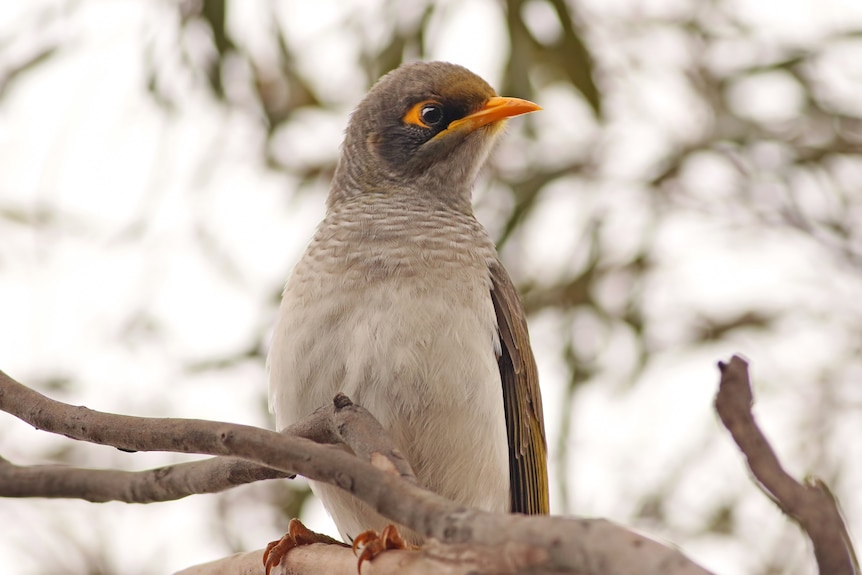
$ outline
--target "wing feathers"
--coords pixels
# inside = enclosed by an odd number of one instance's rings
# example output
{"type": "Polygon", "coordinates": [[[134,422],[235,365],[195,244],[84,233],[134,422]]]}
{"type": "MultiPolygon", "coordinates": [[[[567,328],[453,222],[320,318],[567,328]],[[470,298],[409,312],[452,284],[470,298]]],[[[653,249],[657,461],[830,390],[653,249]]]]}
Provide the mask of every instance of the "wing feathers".
{"type": "Polygon", "coordinates": [[[492,283],[491,295],[497,319],[501,345],[501,354],[498,361],[501,376],[510,459],[511,511],[516,513],[545,514],[549,512],[547,461],[547,447],[544,429],[542,406],[536,364],[531,350],[525,317],[517,291],[502,264],[496,262],[489,267],[492,283]]]}

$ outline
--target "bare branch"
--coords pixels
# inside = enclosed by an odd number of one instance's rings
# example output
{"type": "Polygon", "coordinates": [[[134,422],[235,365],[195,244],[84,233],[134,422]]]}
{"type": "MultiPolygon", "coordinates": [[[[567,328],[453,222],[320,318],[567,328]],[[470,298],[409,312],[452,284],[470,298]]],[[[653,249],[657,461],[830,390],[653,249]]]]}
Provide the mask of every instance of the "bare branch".
{"type": "Polygon", "coordinates": [[[801,484],[786,472],[768,441],[757,424],[752,413],[753,398],[746,361],[734,354],[729,363],[718,362],[721,375],[719,390],[715,400],[715,407],[723,423],[746,458],[748,466],[762,491],[801,526],[813,543],[815,556],[821,575],[855,575],[859,572],[852,544],[835,500],[824,484],[817,480],[801,484]]]}
{"type": "Polygon", "coordinates": [[[626,573],[677,575],[704,575],[708,573],[677,551],[604,520],[497,514],[468,509],[401,478],[401,474],[385,464],[386,471],[339,448],[248,426],[188,419],[141,418],[103,413],[54,401],[21,385],[0,371],[0,408],[40,429],[82,440],[136,451],[167,451],[240,457],[287,473],[293,473],[341,487],[365,502],[382,515],[443,544],[439,549],[444,554],[468,544],[508,559],[512,572],[535,572],[615,575],[626,573]]]}
{"type": "Polygon", "coordinates": [[[94,502],[119,501],[130,503],[149,503],[175,500],[194,494],[215,493],[243,484],[266,479],[285,477],[289,474],[236,458],[222,457],[167,466],[139,472],[77,468],[60,465],[16,466],[0,456],[0,497],[15,497],[74,498],[94,502]]]}
{"type": "MultiPolygon", "coordinates": [[[[362,575],[452,575],[503,574],[516,572],[516,563],[524,553],[535,552],[525,545],[514,542],[501,552],[501,548],[467,544],[443,545],[431,541],[418,550],[388,550],[363,565],[362,575]]],[[[291,549],[279,565],[273,569],[272,575],[357,575],[357,559],[349,547],[321,544],[312,544],[291,549]]],[[[263,575],[262,554],[259,550],[229,556],[218,560],[190,567],[179,572],[174,575],[263,575]]],[[[551,571],[542,569],[542,575],[553,575],[572,572],[568,571],[551,571]]],[[[632,573],[645,573],[638,569],[632,573]]],[[[671,569],[666,573],[677,573],[671,569]]]]}
{"type": "Polygon", "coordinates": [[[340,393],[335,396],[332,405],[319,408],[310,416],[284,430],[284,434],[310,439],[318,443],[345,444],[360,458],[386,471],[390,471],[413,483],[417,483],[416,477],[408,462],[397,448],[389,435],[377,420],[364,408],[353,403],[346,395],[340,393]]]}
{"type": "MultiPolygon", "coordinates": [[[[239,485],[267,479],[291,477],[294,475],[232,457],[221,457],[173,465],[138,472],[79,468],[60,465],[19,466],[0,457],[0,496],[13,497],[75,498],[93,502],[120,501],[128,503],[148,503],[175,500],[195,494],[216,493],[239,485]]],[[[408,481],[416,482],[414,472],[377,421],[367,410],[352,403],[346,396],[339,394],[331,405],[320,408],[311,415],[287,429],[283,433],[325,444],[346,444],[358,456],[384,470],[395,472],[408,481]]]]}

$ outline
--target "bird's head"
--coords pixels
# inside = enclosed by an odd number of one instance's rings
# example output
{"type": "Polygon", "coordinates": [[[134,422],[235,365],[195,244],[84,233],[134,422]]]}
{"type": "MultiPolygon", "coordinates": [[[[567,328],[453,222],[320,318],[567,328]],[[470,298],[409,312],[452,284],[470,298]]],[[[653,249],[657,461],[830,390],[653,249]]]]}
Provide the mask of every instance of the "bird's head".
{"type": "Polygon", "coordinates": [[[414,193],[433,197],[453,206],[469,206],[472,185],[506,119],[510,117],[542,109],[537,105],[526,100],[499,97],[484,80],[461,66],[442,62],[416,62],[401,66],[380,79],[355,110],[348,127],[329,203],[362,194],[414,193]]]}

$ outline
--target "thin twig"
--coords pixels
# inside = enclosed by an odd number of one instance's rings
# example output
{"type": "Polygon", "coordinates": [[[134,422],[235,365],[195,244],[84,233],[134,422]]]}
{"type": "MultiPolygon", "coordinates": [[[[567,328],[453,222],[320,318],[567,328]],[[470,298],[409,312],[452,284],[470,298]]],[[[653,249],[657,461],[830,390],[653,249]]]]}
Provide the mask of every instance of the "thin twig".
{"type": "Polygon", "coordinates": [[[834,498],[821,481],[811,481],[801,484],[786,472],[768,441],[757,424],[752,413],[753,398],[746,361],[734,354],[729,363],[718,362],[721,376],[715,407],[721,420],[746,458],[749,469],[763,492],[778,505],[783,512],[794,519],[808,535],[813,544],[815,556],[821,575],[858,575],[859,571],[851,541],[834,498]]]}

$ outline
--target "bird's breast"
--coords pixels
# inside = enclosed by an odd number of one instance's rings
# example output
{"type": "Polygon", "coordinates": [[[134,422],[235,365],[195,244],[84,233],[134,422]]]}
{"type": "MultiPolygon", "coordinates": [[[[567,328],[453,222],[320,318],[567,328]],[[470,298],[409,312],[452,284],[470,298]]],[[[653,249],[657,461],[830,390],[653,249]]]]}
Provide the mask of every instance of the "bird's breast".
{"type": "Polygon", "coordinates": [[[324,221],[301,261],[296,266],[286,287],[270,355],[270,395],[279,428],[293,423],[342,392],[371,411],[389,431],[427,487],[469,505],[498,510],[506,509],[508,493],[508,467],[504,413],[497,357],[499,345],[487,263],[496,253],[486,234],[471,216],[426,214],[420,219],[406,216],[387,219],[386,226],[376,226],[372,220],[324,221]],[[482,486],[464,487],[465,478],[483,477],[482,486]]]}
{"type": "MultiPolygon", "coordinates": [[[[456,371],[469,375],[480,369],[483,382],[493,376],[498,378],[495,349],[499,346],[492,300],[488,262],[495,252],[483,229],[470,216],[434,213],[378,215],[366,212],[331,216],[322,223],[302,259],[294,269],[285,290],[271,353],[271,369],[278,371],[282,364],[289,365],[294,375],[288,379],[273,375],[275,395],[283,387],[291,387],[302,409],[315,408],[331,399],[332,390],[348,393],[357,402],[381,389],[397,403],[403,389],[403,409],[421,409],[426,403],[450,400],[455,396],[442,393],[449,386],[463,384],[453,380],[456,371]]],[[[280,409],[276,395],[272,396],[278,417],[292,409],[280,409]]]]}

